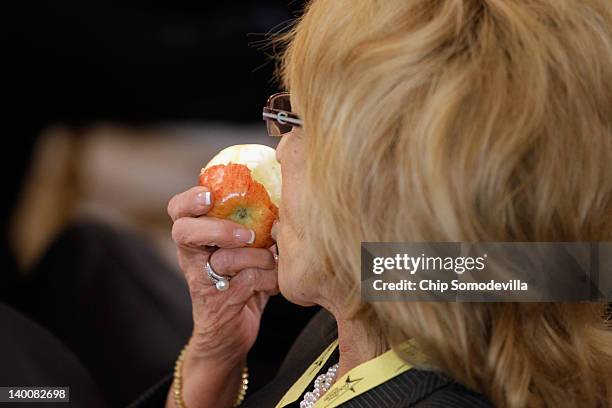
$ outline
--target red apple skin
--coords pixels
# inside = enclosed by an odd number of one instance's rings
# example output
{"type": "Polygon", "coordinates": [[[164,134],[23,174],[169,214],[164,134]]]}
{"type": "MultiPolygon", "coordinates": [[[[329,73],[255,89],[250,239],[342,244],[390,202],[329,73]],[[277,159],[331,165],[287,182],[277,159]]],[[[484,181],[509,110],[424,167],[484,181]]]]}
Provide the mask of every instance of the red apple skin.
{"type": "Polygon", "coordinates": [[[253,179],[251,172],[247,166],[230,162],[226,165],[221,164],[212,166],[203,171],[199,178],[199,184],[210,189],[213,204],[207,215],[218,218],[231,220],[255,231],[255,242],[246,246],[251,247],[269,247],[273,245],[274,241],[271,236],[271,229],[274,222],[278,217],[278,207],[272,202],[264,185],[253,179]]]}

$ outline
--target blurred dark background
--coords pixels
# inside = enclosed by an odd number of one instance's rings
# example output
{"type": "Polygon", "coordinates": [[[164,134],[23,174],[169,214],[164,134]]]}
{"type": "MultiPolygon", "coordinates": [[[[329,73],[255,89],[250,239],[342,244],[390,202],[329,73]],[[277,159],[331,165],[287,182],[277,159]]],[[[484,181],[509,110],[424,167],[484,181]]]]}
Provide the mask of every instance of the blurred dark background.
{"type": "Polygon", "coordinates": [[[262,101],[275,86],[271,81],[272,67],[263,51],[252,45],[284,27],[301,11],[301,2],[286,0],[191,2],[136,3],[132,2],[70,1],[21,4],[22,9],[9,16],[14,32],[7,39],[15,46],[15,53],[8,58],[19,66],[19,77],[15,78],[29,112],[37,112],[41,121],[51,122],[61,120],[81,123],[94,120],[107,119],[123,121],[158,121],[162,119],[211,119],[249,122],[259,120],[259,109],[262,101]]]}
{"type": "MultiPolygon", "coordinates": [[[[167,121],[227,121],[233,123],[249,123],[259,121],[261,105],[277,86],[272,79],[274,64],[268,56],[272,50],[263,46],[270,34],[282,30],[301,11],[301,1],[281,0],[242,1],[227,2],[166,2],[157,5],[147,2],[57,1],[12,4],[5,14],[4,58],[8,72],[5,77],[5,100],[9,108],[7,120],[13,125],[9,140],[10,149],[4,148],[4,164],[10,161],[13,176],[22,173],[33,145],[40,132],[48,126],[60,123],[74,127],[105,121],[142,125],[167,121]]],[[[15,191],[20,183],[17,177],[12,177],[11,192],[15,191]]],[[[4,200],[3,220],[7,219],[9,200],[4,200]]]]}
{"type": "MultiPolygon", "coordinates": [[[[270,36],[286,29],[303,8],[303,1],[275,0],[208,2],[103,2],[95,0],[22,3],[4,6],[4,78],[5,120],[2,155],[5,194],[2,200],[0,299],[35,319],[68,345],[81,360],[92,360],[73,337],[82,334],[95,335],[95,329],[78,327],[86,316],[80,315],[50,323],[48,313],[35,303],[54,302],[56,271],[73,269],[75,251],[64,243],[74,234],[71,224],[96,222],[141,241],[134,246],[148,245],[167,270],[179,276],[169,232],[170,224],[165,213],[167,199],[195,184],[198,171],[220,148],[239,143],[277,143],[266,137],[260,109],[268,96],[280,88],[273,78],[275,62],[271,56],[281,51],[270,46],[270,36]],[[31,275],[39,276],[36,290],[29,290],[31,275]]],[[[252,357],[253,385],[256,389],[274,373],[293,337],[314,311],[296,307],[279,298],[272,301],[252,357]]],[[[108,380],[108,368],[98,361],[87,367],[101,386],[103,395],[114,405],[126,403],[166,367],[171,368],[173,361],[164,361],[153,370],[135,360],[131,377],[143,377],[122,388],[108,380]]],[[[168,341],[168,354],[174,356],[182,345],[176,340],[168,341]]],[[[93,249],[79,247],[78,251],[89,254],[101,245],[98,241],[93,249]]],[[[124,347],[128,339],[112,347],[124,347]]],[[[77,237],[81,244],[89,240],[77,237]]]]}

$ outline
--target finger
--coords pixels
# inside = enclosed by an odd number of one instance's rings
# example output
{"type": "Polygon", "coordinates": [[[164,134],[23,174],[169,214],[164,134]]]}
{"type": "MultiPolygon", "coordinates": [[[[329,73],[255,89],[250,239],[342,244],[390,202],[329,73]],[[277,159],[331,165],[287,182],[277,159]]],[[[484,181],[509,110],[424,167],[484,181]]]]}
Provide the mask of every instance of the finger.
{"type": "Polygon", "coordinates": [[[205,214],[210,208],[212,204],[212,193],[205,187],[194,187],[186,191],[176,195],[169,201],[167,210],[169,215],[173,221],[183,217],[196,217],[205,214]]]}
{"type": "Polygon", "coordinates": [[[278,250],[278,246],[279,245],[275,244],[268,248],[267,249],[268,251],[273,254],[275,261],[276,263],[278,260],[278,254],[279,256],[278,250]]]}
{"type": "Polygon", "coordinates": [[[247,268],[274,269],[276,266],[274,256],[269,250],[261,248],[236,248],[234,249],[219,249],[212,254],[209,261],[213,269],[218,273],[224,275],[233,276],[242,270],[247,268]]]}
{"type": "Polygon", "coordinates": [[[261,314],[264,310],[267,303],[269,299],[271,294],[263,292],[257,292],[247,301],[246,305],[254,310],[256,310],[261,314]]]}
{"type": "Polygon", "coordinates": [[[184,217],[176,220],[173,225],[172,230],[172,237],[176,244],[184,247],[195,248],[201,248],[205,246],[217,246],[225,248],[238,248],[254,242],[256,233],[252,230],[231,221],[209,217],[202,217],[196,218],[184,217]]]}
{"type": "Polygon", "coordinates": [[[243,306],[256,292],[261,292],[273,295],[279,292],[277,274],[275,270],[266,270],[253,268],[249,268],[242,271],[233,278],[230,282],[230,289],[233,293],[229,294],[228,300],[232,305],[243,306]]]}
{"type": "Polygon", "coordinates": [[[211,289],[212,283],[206,275],[204,271],[204,266],[209,259],[210,253],[204,250],[186,249],[180,249],[178,252],[178,260],[180,268],[184,274],[185,279],[189,289],[194,307],[203,305],[203,295],[211,289]]]}
{"type": "Polygon", "coordinates": [[[199,249],[179,247],[177,250],[177,255],[178,263],[180,270],[186,273],[193,265],[202,266],[209,260],[210,256],[214,251],[213,249],[207,247],[199,249]]]}

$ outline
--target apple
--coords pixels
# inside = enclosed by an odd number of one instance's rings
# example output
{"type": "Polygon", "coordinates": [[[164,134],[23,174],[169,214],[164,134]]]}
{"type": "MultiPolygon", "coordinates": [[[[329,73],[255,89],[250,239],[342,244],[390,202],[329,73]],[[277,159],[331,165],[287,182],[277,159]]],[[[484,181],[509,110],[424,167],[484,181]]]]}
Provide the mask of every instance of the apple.
{"type": "Polygon", "coordinates": [[[270,232],[274,221],[278,219],[278,205],[280,204],[281,180],[280,164],[276,160],[275,150],[268,146],[256,144],[231,145],[221,151],[201,170],[199,178],[199,185],[208,187],[211,191],[212,199],[212,206],[207,215],[219,218],[231,220],[255,231],[255,241],[248,247],[268,247],[275,244],[270,232]]]}

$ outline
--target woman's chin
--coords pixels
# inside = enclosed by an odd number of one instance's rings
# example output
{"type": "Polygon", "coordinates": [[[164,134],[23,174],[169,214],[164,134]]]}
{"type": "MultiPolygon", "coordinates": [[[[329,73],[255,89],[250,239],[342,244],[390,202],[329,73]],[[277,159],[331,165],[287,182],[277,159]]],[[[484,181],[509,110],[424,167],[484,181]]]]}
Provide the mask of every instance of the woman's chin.
{"type": "Polygon", "coordinates": [[[291,279],[288,279],[289,282],[281,278],[281,274],[279,272],[279,289],[282,296],[286,299],[292,303],[302,306],[309,307],[317,305],[317,303],[313,301],[306,296],[300,292],[299,288],[296,288],[294,284],[291,279]]]}

